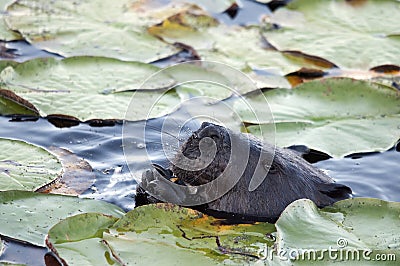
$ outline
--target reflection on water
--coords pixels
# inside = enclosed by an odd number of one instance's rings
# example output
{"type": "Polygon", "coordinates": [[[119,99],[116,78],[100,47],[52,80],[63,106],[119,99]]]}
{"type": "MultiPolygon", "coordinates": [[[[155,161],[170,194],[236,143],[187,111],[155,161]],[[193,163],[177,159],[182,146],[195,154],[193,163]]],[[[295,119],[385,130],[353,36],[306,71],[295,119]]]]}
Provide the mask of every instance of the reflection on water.
{"type": "Polygon", "coordinates": [[[396,201],[400,202],[400,154],[394,148],[386,152],[380,153],[373,153],[341,159],[331,159],[314,164],[319,168],[327,170],[329,175],[334,178],[339,182],[347,185],[352,188],[353,192],[356,197],[369,197],[378,198],[390,201],[396,201]]]}

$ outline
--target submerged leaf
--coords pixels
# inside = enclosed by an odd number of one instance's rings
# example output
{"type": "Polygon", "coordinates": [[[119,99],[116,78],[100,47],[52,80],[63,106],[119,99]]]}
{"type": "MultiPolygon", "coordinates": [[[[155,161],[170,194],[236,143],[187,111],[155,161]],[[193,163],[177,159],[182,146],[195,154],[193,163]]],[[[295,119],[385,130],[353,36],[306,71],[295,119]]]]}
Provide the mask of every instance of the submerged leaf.
{"type": "MultiPolygon", "coordinates": [[[[393,146],[400,136],[400,93],[393,89],[377,84],[345,78],[331,78],[304,83],[291,90],[277,89],[264,92],[264,96],[267,98],[275,120],[277,145],[285,147],[293,145],[305,145],[333,156],[339,157],[358,152],[384,151],[393,146]]],[[[253,95],[246,98],[259,110],[265,109],[265,99],[259,95],[253,95]]],[[[259,127],[251,124],[248,128],[251,133],[259,134],[259,127]]],[[[271,121],[261,121],[261,127],[269,128],[271,121]]],[[[247,123],[256,123],[248,118],[247,123]]],[[[237,111],[242,112],[239,105],[237,111]]],[[[246,113],[241,115],[246,118],[246,113]]]]}
{"type": "Polygon", "coordinates": [[[400,2],[395,0],[352,1],[361,3],[356,5],[344,0],[335,1],[331,0],[322,1],[314,0],[292,0],[286,7],[276,10],[270,19],[271,25],[280,25],[264,30],[264,36],[273,46],[282,51],[289,50],[296,50],[307,54],[321,57],[334,63],[340,67],[366,70],[379,65],[390,64],[400,65],[400,37],[398,13],[400,8],[400,2]]]}
{"type": "Polygon", "coordinates": [[[92,212],[97,212],[118,217],[122,216],[124,212],[118,207],[112,204],[101,201],[89,199],[81,199],[76,197],[51,194],[46,194],[24,191],[4,191],[0,193],[0,234],[9,237],[34,244],[40,246],[45,246],[45,237],[49,229],[58,222],[67,217],[81,213],[92,212]]]}
{"type": "Polygon", "coordinates": [[[0,138],[0,191],[17,189],[20,190],[34,190],[51,182],[61,176],[62,172],[62,167],[58,159],[52,154],[42,148],[20,141],[0,138]]]}
{"type": "Polygon", "coordinates": [[[96,177],[90,164],[85,160],[76,156],[75,154],[65,149],[52,146],[48,148],[54,155],[55,153],[61,162],[64,171],[63,172],[62,176],[53,182],[45,185],[36,190],[38,192],[72,195],[76,196],[82,194],[91,187],[94,183],[96,177]]]}

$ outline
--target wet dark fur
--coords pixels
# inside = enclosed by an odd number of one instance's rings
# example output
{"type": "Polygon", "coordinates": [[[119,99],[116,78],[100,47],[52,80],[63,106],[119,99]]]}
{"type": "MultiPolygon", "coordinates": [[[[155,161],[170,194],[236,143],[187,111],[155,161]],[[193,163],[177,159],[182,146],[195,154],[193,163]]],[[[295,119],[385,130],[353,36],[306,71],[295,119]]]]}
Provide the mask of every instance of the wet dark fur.
{"type": "MultiPolygon", "coordinates": [[[[269,143],[262,143],[255,139],[250,139],[250,156],[246,169],[237,184],[223,196],[207,204],[196,207],[201,211],[220,217],[241,220],[257,220],[274,222],[285,208],[292,202],[298,199],[307,198],[315,202],[318,207],[330,205],[339,200],[351,197],[351,189],[347,186],[335,183],[331,178],[307,162],[293,151],[276,147],[275,154],[271,168],[266,177],[259,187],[253,191],[247,190],[260,155],[261,145],[265,149],[274,149],[269,143]]],[[[231,147],[229,134],[242,134],[234,133],[223,127],[209,123],[203,123],[201,127],[195,132],[189,138],[181,147],[182,154],[190,159],[194,159],[200,156],[199,145],[200,140],[205,137],[211,137],[217,145],[217,154],[211,164],[202,171],[189,171],[183,170],[173,165],[171,169],[173,174],[177,177],[180,183],[194,185],[204,184],[219,176],[225,169],[229,160],[231,147]]],[[[158,201],[148,195],[139,187],[136,200],[138,205],[158,201]]],[[[177,155],[175,160],[179,161],[181,155],[177,155]]]]}

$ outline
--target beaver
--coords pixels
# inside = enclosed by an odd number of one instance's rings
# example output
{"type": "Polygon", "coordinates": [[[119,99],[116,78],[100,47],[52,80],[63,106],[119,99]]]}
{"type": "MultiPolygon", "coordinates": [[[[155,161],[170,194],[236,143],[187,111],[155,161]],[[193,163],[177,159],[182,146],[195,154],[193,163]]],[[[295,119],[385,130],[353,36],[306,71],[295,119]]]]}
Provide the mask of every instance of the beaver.
{"type": "MultiPolygon", "coordinates": [[[[262,142],[254,137],[249,138],[245,133],[235,133],[224,127],[205,121],[181,146],[170,168],[166,169],[156,165],[152,173],[158,172],[167,180],[172,180],[181,185],[194,187],[205,184],[216,179],[225,171],[228,165],[233,147],[231,141],[233,136],[239,136],[238,141],[247,142],[249,149],[247,163],[239,178],[227,192],[219,197],[207,203],[191,207],[205,213],[216,217],[240,221],[260,221],[275,222],[286,207],[295,200],[306,198],[311,200],[319,207],[324,207],[332,204],[337,201],[351,197],[352,191],[348,186],[336,183],[332,178],[306,161],[294,151],[284,148],[275,147],[271,144],[262,142]],[[181,160],[188,160],[190,165],[201,156],[201,143],[204,138],[214,140],[216,151],[213,159],[206,167],[190,169],[182,165],[181,160]],[[258,184],[252,184],[255,173],[260,166],[258,163],[263,153],[274,151],[270,166],[258,184]]],[[[137,189],[136,200],[137,207],[144,204],[159,202],[160,201],[151,196],[139,185],[137,189]]],[[[146,185],[154,179],[154,175],[147,171],[143,176],[142,183],[146,185]]],[[[165,186],[169,181],[160,186],[164,193],[180,193],[165,186]]],[[[186,195],[175,195],[180,198],[186,195]]]]}

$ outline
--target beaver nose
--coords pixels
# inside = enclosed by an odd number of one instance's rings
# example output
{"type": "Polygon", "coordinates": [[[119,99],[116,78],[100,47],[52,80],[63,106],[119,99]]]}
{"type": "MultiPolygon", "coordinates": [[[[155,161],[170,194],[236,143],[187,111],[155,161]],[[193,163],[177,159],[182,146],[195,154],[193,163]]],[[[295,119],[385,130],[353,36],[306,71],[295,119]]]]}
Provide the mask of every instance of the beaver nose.
{"type": "Polygon", "coordinates": [[[198,133],[198,137],[201,138],[209,137],[212,138],[219,138],[221,136],[219,131],[214,124],[209,123],[209,125],[205,127],[201,130],[198,133]]]}

